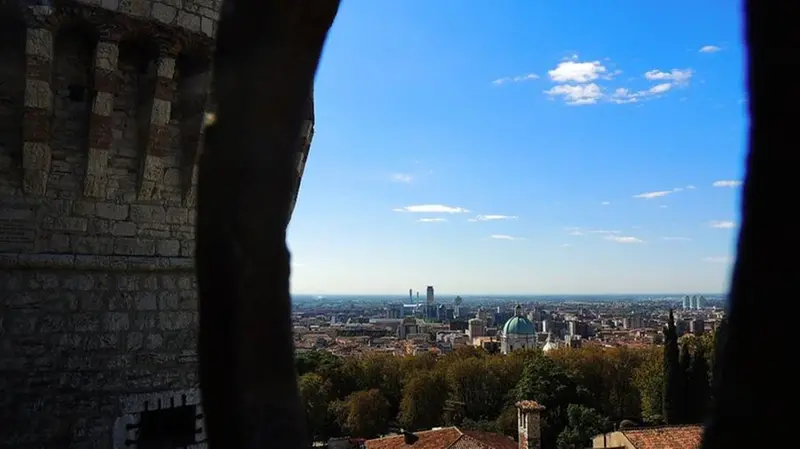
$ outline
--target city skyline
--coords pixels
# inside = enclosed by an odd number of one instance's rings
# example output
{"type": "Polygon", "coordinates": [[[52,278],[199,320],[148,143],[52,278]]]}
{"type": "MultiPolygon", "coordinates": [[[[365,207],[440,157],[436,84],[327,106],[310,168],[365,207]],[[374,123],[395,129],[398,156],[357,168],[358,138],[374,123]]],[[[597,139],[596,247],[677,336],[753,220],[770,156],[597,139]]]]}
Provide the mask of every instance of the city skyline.
{"type": "Polygon", "coordinates": [[[746,138],[746,104],[742,73],[741,19],[738,5],[719,1],[700,5],[682,1],[668,9],[629,2],[615,8],[566,2],[555,5],[517,2],[463,6],[451,1],[370,2],[355,0],[344,3],[327,43],[315,86],[316,132],[288,239],[293,255],[292,291],[296,294],[383,294],[407,291],[410,285],[434,285],[440,294],[669,294],[726,291],[738,225],[738,205],[746,138]]]}

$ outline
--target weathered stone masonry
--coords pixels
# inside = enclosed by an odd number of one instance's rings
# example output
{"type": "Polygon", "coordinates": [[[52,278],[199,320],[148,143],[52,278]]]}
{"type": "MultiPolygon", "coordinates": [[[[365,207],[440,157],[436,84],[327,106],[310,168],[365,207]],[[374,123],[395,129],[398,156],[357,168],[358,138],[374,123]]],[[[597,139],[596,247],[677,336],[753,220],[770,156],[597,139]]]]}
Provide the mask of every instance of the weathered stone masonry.
{"type": "MultiPolygon", "coordinates": [[[[205,437],[198,385],[196,347],[198,312],[193,266],[197,165],[204,117],[215,109],[209,91],[212,51],[220,0],[91,0],[29,3],[0,0],[0,225],[0,448],[93,448],[204,447],[205,437]]],[[[298,154],[298,181],[302,174],[313,131],[313,110],[298,154]]]]}

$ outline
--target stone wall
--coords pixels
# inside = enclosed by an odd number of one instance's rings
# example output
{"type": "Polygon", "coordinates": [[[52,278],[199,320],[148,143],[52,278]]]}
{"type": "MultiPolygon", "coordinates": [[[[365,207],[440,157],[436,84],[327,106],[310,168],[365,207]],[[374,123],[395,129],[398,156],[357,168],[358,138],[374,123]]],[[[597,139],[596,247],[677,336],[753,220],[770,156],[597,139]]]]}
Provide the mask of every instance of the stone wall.
{"type": "MultiPolygon", "coordinates": [[[[203,447],[205,439],[198,388],[196,350],[198,311],[193,267],[197,164],[202,148],[204,119],[215,111],[209,90],[213,43],[220,0],[63,0],[30,2],[31,7],[14,0],[0,0],[0,424],[0,448],[94,448],[203,447]]],[[[313,133],[313,106],[309,104],[309,120],[298,147],[298,189],[313,133]]]]}
{"type": "Polygon", "coordinates": [[[206,10],[219,2],[183,1],[180,11],[165,2],[64,2],[12,11],[0,26],[0,217],[0,423],[0,447],[145,448],[160,442],[168,447],[202,447],[205,440],[198,388],[196,347],[198,312],[193,269],[196,167],[205,113],[214,112],[208,89],[215,14],[206,10]]]}

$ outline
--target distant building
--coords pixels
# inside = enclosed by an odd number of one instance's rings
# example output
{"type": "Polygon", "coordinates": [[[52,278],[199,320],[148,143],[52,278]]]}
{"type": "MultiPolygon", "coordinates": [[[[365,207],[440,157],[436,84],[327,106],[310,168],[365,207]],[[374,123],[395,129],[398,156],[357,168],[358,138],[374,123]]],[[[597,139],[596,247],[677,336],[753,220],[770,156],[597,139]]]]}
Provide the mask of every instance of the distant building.
{"type": "Polygon", "coordinates": [[[606,448],[623,449],[675,448],[690,449],[696,449],[700,447],[702,437],[703,427],[698,425],[683,425],[679,426],[635,427],[595,436],[592,441],[592,448],[599,449],[606,448]]]}
{"type": "Polygon", "coordinates": [[[689,296],[687,295],[683,297],[682,309],[687,310],[691,308],[691,301],[689,296]]]}
{"type": "Polygon", "coordinates": [[[515,308],[515,315],[508,320],[503,327],[501,335],[501,353],[507,354],[515,350],[532,348],[536,346],[536,330],[532,322],[522,314],[522,307],[519,303],[515,308]]]}
{"type": "Polygon", "coordinates": [[[426,293],[426,303],[429,305],[433,305],[435,302],[434,291],[434,287],[432,286],[427,286],[426,293]]]}

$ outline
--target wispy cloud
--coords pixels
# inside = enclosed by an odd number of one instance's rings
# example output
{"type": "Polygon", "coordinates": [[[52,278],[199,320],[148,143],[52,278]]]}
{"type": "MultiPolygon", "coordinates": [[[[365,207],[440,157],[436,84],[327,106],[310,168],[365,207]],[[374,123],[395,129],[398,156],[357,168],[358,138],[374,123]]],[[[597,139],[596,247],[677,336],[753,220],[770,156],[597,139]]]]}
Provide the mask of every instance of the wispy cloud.
{"type": "Polygon", "coordinates": [[[521,82],[526,81],[535,80],[541,78],[537,74],[533,73],[529,73],[523,75],[508,77],[499,78],[491,82],[495,85],[500,85],[504,84],[521,82]]]}
{"type": "Polygon", "coordinates": [[[731,229],[735,227],[736,223],[732,221],[712,221],[708,224],[711,228],[722,229],[731,229]]]}
{"type": "Polygon", "coordinates": [[[684,84],[689,82],[693,75],[693,70],[689,68],[684,69],[673,69],[666,71],[655,69],[645,72],[644,78],[651,81],[666,81],[675,84],[684,84]]]}
{"type": "Polygon", "coordinates": [[[564,231],[568,233],[568,235],[575,236],[581,236],[585,235],[585,231],[584,231],[579,227],[569,226],[571,227],[566,227],[565,226],[564,231]]]}
{"type": "Polygon", "coordinates": [[[702,260],[705,262],[710,263],[722,263],[724,264],[732,262],[732,258],[725,256],[712,256],[708,257],[704,257],[702,260]]]}
{"type": "Polygon", "coordinates": [[[514,241],[519,240],[523,240],[523,238],[521,237],[517,237],[509,235],[501,234],[494,234],[490,236],[491,239],[500,240],[509,240],[514,241]]]}
{"type": "Polygon", "coordinates": [[[668,190],[664,190],[647,192],[638,194],[633,196],[633,198],[642,199],[649,199],[660,198],[682,191],[686,188],[678,187],[668,190]]]}
{"type": "Polygon", "coordinates": [[[429,223],[441,222],[445,222],[448,220],[444,218],[419,218],[421,219],[417,220],[418,222],[429,223]]]}
{"type": "Polygon", "coordinates": [[[734,188],[738,187],[742,185],[742,181],[736,180],[718,180],[720,181],[716,181],[711,185],[714,187],[721,187],[734,188]]]}
{"type": "Polygon", "coordinates": [[[469,209],[438,204],[425,204],[421,205],[412,205],[393,209],[393,211],[398,212],[423,213],[447,213],[451,214],[460,213],[469,213],[469,209]]]}
{"type": "Polygon", "coordinates": [[[568,243],[566,243],[561,245],[560,246],[560,247],[565,248],[572,247],[572,245],[568,243]]]}
{"type": "Polygon", "coordinates": [[[517,216],[513,216],[498,214],[491,214],[487,215],[479,215],[473,218],[467,220],[471,222],[488,221],[509,220],[513,220],[518,218],[517,216]]]}
{"type": "Polygon", "coordinates": [[[601,205],[608,205],[612,204],[608,201],[605,201],[601,202],[601,205]]]}
{"type": "Polygon", "coordinates": [[[391,175],[391,179],[393,182],[402,183],[409,183],[413,182],[414,178],[412,175],[404,173],[396,173],[391,175]]]}
{"type": "Polygon", "coordinates": [[[618,234],[622,233],[618,230],[589,230],[588,233],[593,234],[608,235],[618,234]]]}
{"type": "Polygon", "coordinates": [[[617,243],[632,244],[639,244],[645,242],[637,237],[628,236],[608,235],[604,238],[607,240],[613,241],[617,243]]]}
{"type": "Polygon", "coordinates": [[[721,48],[715,45],[704,45],[697,51],[700,53],[713,53],[721,51],[721,48]]]}
{"type": "Polygon", "coordinates": [[[661,240],[672,241],[691,241],[692,239],[688,237],[672,236],[666,236],[661,238],[663,239],[661,240]]]}
{"type": "Polygon", "coordinates": [[[603,98],[603,92],[601,87],[595,83],[578,85],[563,84],[555,86],[550,89],[543,92],[552,97],[560,97],[569,105],[584,105],[595,104],[603,98]]]}

